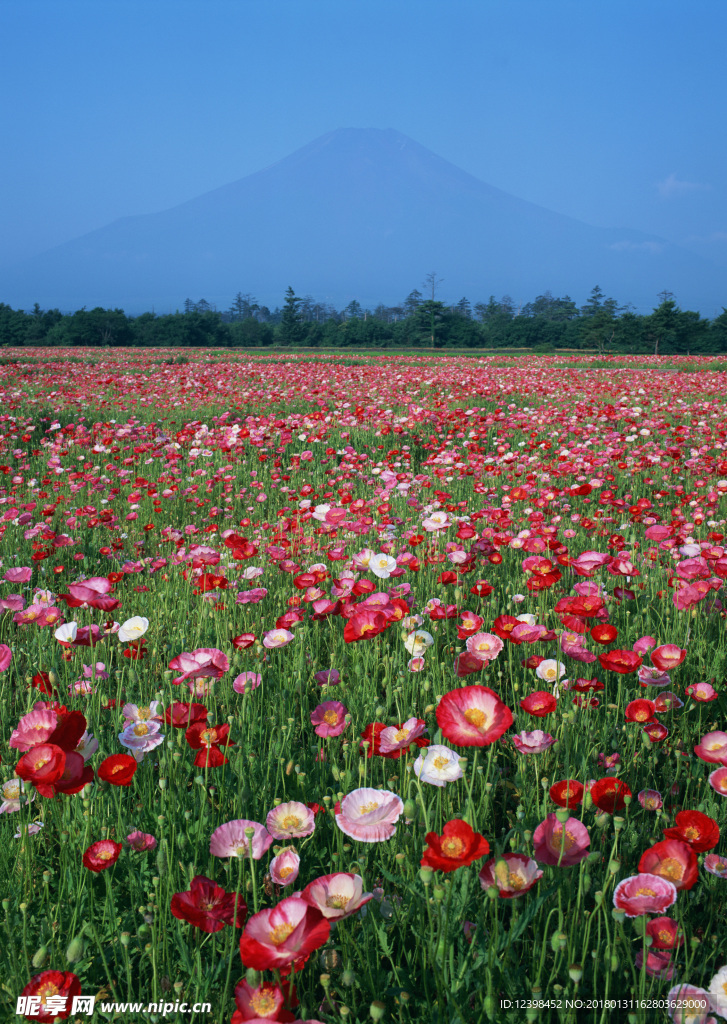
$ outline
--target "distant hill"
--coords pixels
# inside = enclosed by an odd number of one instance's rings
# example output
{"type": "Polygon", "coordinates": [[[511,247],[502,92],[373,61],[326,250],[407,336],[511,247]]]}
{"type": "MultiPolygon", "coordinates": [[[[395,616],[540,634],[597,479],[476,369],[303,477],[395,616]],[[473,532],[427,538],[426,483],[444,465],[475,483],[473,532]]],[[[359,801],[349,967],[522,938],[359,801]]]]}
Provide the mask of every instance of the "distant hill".
{"type": "Polygon", "coordinates": [[[27,309],[37,300],[43,308],[121,307],[133,315],[153,308],[160,313],[181,309],[186,296],[228,308],[239,290],[272,307],[281,305],[286,286],[340,308],[356,297],[364,306],[399,303],[433,269],[444,281],[438,297],[454,302],[465,295],[473,302],[508,293],[520,304],[548,290],[558,296],[568,294],[581,304],[595,284],[621,302],[648,309],[657,304],[657,293],[667,288],[675,293],[680,305],[714,316],[727,301],[727,281],[714,264],[659,238],[635,231],[594,227],[522,200],[481,181],[394,130],[341,129],[322,136],[272,166],[160,213],[124,218],[0,272],[0,301],[27,309]]]}

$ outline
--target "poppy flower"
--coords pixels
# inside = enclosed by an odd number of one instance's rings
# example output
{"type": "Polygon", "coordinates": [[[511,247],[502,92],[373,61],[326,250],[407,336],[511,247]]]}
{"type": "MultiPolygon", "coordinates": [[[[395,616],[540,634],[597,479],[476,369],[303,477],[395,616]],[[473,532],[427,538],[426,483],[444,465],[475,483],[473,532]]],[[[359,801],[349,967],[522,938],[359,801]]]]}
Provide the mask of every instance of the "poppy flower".
{"type": "Polygon", "coordinates": [[[686,651],[673,644],[665,644],[650,652],[650,658],[654,666],[662,671],[671,671],[683,662],[686,656],[686,651]]]}
{"type": "Polygon", "coordinates": [[[662,830],[666,839],[677,839],[686,843],[697,853],[707,852],[717,846],[720,836],[720,831],[716,821],[707,815],[695,810],[682,810],[677,813],[675,820],[675,826],[662,830]]]}
{"type": "Polygon", "coordinates": [[[191,924],[206,933],[213,933],[222,930],[225,925],[243,926],[247,912],[247,905],[239,894],[228,893],[205,876],[194,876],[188,891],[176,893],[171,897],[170,908],[172,915],[191,924]]]}
{"type": "Polygon", "coordinates": [[[96,873],[106,870],[115,864],[122,850],[122,844],[109,840],[101,840],[92,844],[86,850],[83,855],[82,861],[84,866],[89,870],[96,873]]]}
{"type": "Polygon", "coordinates": [[[230,725],[226,723],[221,725],[212,726],[200,721],[192,724],[186,729],[185,736],[190,747],[198,751],[194,761],[195,766],[202,767],[216,767],[229,762],[222,752],[221,747],[228,748],[236,745],[229,738],[230,725]]]}
{"type": "Polygon", "coordinates": [[[215,648],[202,648],[189,652],[183,652],[170,661],[169,668],[180,673],[177,677],[172,679],[173,684],[178,685],[185,681],[203,678],[219,679],[229,670],[229,660],[223,652],[215,648]]]}
{"type": "Polygon", "coordinates": [[[708,784],[720,795],[727,796],[727,767],[723,767],[712,772],[708,777],[708,784]]]}
{"type": "Polygon", "coordinates": [[[698,863],[696,854],[687,843],[677,839],[666,839],[655,844],[644,852],[640,858],[638,868],[639,872],[657,875],[673,883],[677,890],[691,889],[697,881],[698,875],[698,863]]]}
{"type": "Polygon", "coordinates": [[[527,712],[535,717],[544,717],[554,711],[557,705],[557,700],[554,695],[545,691],[536,691],[520,701],[520,707],[527,712]]]}
{"type": "Polygon", "coordinates": [[[400,797],[390,791],[367,788],[359,788],[346,795],[340,803],[340,812],[336,816],[336,825],[348,836],[361,842],[374,843],[390,839],[396,833],[396,823],[404,810],[404,804],[400,797]]]}
{"type": "Polygon", "coordinates": [[[580,863],[588,854],[590,838],[587,828],[577,818],[569,817],[565,823],[560,822],[555,813],[550,813],[537,827],[533,833],[534,853],[536,860],[542,863],[564,867],[580,863]]]}
{"type": "Polygon", "coordinates": [[[513,724],[513,716],[511,711],[490,688],[478,685],[472,685],[451,691],[443,696],[437,707],[436,719],[444,737],[459,746],[485,746],[497,740],[513,724]]]}
{"type": "Polygon", "coordinates": [[[31,998],[39,1000],[39,1008],[23,1015],[28,1019],[43,1024],[68,1019],[72,1010],[73,998],[81,994],[81,981],[74,973],[49,970],[34,976],[22,990],[20,998],[25,999],[31,998]],[[55,999],[59,1000],[64,1008],[59,1010],[52,1007],[55,999]]]}
{"type": "Polygon", "coordinates": [[[512,737],[512,742],[519,754],[537,754],[542,753],[555,743],[555,738],[550,734],[538,729],[530,732],[523,731],[519,734],[512,737]]]}
{"type": "Polygon", "coordinates": [[[660,950],[668,950],[677,949],[684,943],[684,935],[676,921],[666,916],[660,916],[649,921],[646,927],[646,934],[652,938],[652,948],[660,950]]]}
{"type": "Polygon", "coordinates": [[[382,612],[370,608],[357,611],[346,623],[343,636],[346,643],[356,642],[365,639],[371,639],[383,631],[389,625],[388,620],[382,612]]]}
{"type": "Polygon", "coordinates": [[[715,731],[704,735],[698,744],[694,746],[694,752],[698,758],[708,763],[713,763],[720,764],[727,767],[727,733],[720,731],[715,731]]]}
{"type": "Polygon", "coordinates": [[[577,806],[582,802],[584,791],[584,786],[576,780],[567,779],[556,783],[550,787],[549,794],[552,800],[559,806],[563,808],[573,808],[577,806]]]}
{"type": "Polygon", "coordinates": [[[613,625],[606,623],[595,625],[589,632],[593,640],[598,643],[606,646],[615,640],[618,634],[618,630],[613,625]]]}
{"type": "Polygon", "coordinates": [[[605,777],[595,782],[591,787],[589,792],[594,805],[600,810],[609,814],[613,814],[625,807],[625,797],[632,797],[631,791],[624,781],[615,777],[605,777]]]}
{"type": "Polygon", "coordinates": [[[65,769],[66,759],[66,752],[60,747],[54,744],[46,743],[41,743],[25,753],[16,766],[15,773],[22,780],[33,784],[40,795],[46,797],[53,797],[55,793],[54,785],[61,777],[65,769]]]}
{"type": "Polygon", "coordinates": [[[240,955],[243,965],[258,970],[272,970],[287,966],[308,955],[327,941],[330,934],[330,924],[321,911],[298,897],[289,897],[284,899],[273,908],[260,911],[249,919],[240,940],[240,955]]]}
{"type": "Polygon", "coordinates": [[[124,754],[115,754],[103,759],[97,770],[98,778],[115,786],[129,786],[137,769],[138,765],[134,757],[124,754]]]}
{"type": "Polygon", "coordinates": [[[637,699],[627,704],[624,714],[626,721],[632,722],[647,723],[653,719],[655,708],[654,702],[646,699],[637,699]]]}
{"type": "Polygon", "coordinates": [[[614,891],[613,902],[616,908],[625,912],[626,916],[633,918],[649,913],[661,913],[676,902],[677,888],[672,881],[660,875],[639,872],[640,874],[621,880],[614,891]]]}
{"type": "Polygon", "coordinates": [[[298,1005],[294,986],[284,982],[280,985],[273,982],[263,982],[256,987],[251,986],[245,978],[236,985],[234,998],[237,1009],[233,1015],[231,1024],[243,1024],[247,1021],[269,1020],[275,1022],[291,1022],[295,1020],[295,1016],[290,1010],[298,1005]]]}
{"type": "Polygon", "coordinates": [[[247,819],[236,819],[219,826],[212,834],[210,842],[210,854],[219,858],[238,857],[252,858],[258,861],[275,841],[264,826],[257,822],[247,819]],[[252,834],[249,838],[245,832],[252,830],[252,834]]]}
{"type": "Polygon", "coordinates": [[[307,805],[298,801],[288,801],[277,806],[268,813],[266,820],[266,827],[269,834],[275,838],[280,839],[302,838],[312,834],[315,828],[314,815],[307,805]]]}
{"type": "Polygon", "coordinates": [[[164,716],[165,723],[175,728],[183,728],[187,729],[191,724],[198,722],[204,722],[207,720],[208,710],[204,704],[198,703],[189,703],[173,702],[166,710],[164,716]]]}
{"type": "Polygon", "coordinates": [[[255,635],[251,633],[245,633],[233,638],[231,642],[233,646],[237,650],[245,649],[251,646],[255,641],[255,635]]]}
{"type": "Polygon", "coordinates": [[[598,660],[603,669],[613,671],[619,674],[630,674],[638,671],[642,664],[642,659],[631,650],[623,650],[615,649],[598,656],[598,660]]]}
{"type": "Polygon", "coordinates": [[[459,819],[453,819],[445,824],[441,836],[434,832],[426,833],[425,840],[428,845],[421,859],[421,864],[434,870],[449,872],[468,865],[490,853],[489,843],[482,835],[474,831],[468,823],[459,819]]]}
{"type": "Polygon", "coordinates": [[[489,860],[479,872],[480,885],[484,891],[495,886],[500,897],[507,899],[517,898],[526,894],[543,875],[543,871],[539,869],[537,863],[526,855],[513,853],[505,853],[499,858],[489,860]]]}

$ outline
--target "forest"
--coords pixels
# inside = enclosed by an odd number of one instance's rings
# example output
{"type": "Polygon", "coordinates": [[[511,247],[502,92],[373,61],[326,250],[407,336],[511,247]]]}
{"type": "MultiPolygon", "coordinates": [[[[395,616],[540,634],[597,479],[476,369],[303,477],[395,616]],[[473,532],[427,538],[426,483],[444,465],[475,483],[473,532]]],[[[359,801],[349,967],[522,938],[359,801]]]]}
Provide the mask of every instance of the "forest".
{"type": "Polygon", "coordinates": [[[341,311],[288,288],[281,305],[272,311],[248,293],[238,292],[228,309],[221,311],[204,299],[186,299],[181,310],[163,315],[152,312],[130,317],[121,309],[85,308],[72,312],[41,308],[37,303],[29,312],[0,302],[0,347],[44,346],[59,347],[93,346],[266,348],[264,347],[380,349],[525,349],[543,353],[562,349],[635,354],[680,354],[719,353],[727,351],[727,309],[710,321],[694,311],[682,309],[671,292],[660,292],[653,310],[645,315],[608,297],[595,285],[586,303],[579,307],[569,296],[555,297],[547,291],[520,307],[507,295],[472,304],[465,296],[453,305],[435,298],[439,281],[431,273],[423,284],[424,292],[414,289],[399,306],[378,305],[371,311],[354,299],[341,311]]]}

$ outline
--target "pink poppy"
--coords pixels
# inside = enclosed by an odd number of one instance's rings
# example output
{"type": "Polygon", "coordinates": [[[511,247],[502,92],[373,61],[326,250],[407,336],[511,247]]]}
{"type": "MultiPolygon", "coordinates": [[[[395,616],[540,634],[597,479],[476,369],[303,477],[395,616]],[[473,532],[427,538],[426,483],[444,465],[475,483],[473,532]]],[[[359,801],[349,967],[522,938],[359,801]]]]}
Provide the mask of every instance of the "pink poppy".
{"type": "Polygon", "coordinates": [[[707,682],[700,683],[691,684],[686,687],[686,693],[692,697],[696,702],[708,702],[718,699],[718,692],[707,682]]]}
{"type": "Polygon", "coordinates": [[[300,858],[296,851],[290,848],[284,850],[272,859],[269,866],[270,875],[273,882],[278,885],[286,886],[292,884],[296,879],[298,875],[300,866],[300,858]]]}
{"type": "Polygon", "coordinates": [[[489,662],[494,660],[503,649],[504,645],[502,640],[498,636],[488,633],[479,633],[466,639],[466,648],[469,653],[483,662],[489,662]]]}
{"type": "Polygon", "coordinates": [[[290,630],[277,628],[265,633],[263,639],[263,646],[269,649],[281,648],[287,645],[294,639],[294,635],[290,630]]]}
{"type": "Polygon", "coordinates": [[[659,647],[651,652],[650,657],[653,664],[659,669],[663,671],[671,671],[683,662],[686,656],[686,651],[673,644],[667,644],[659,647]]]}
{"type": "Polygon", "coordinates": [[[266,827],[270,835],[278,839],[302,838],[312,834],[315,828],[314,814],[305,804],[297,801],[288,801],[280,804],[269,812],[266,819],[266,827]]]}
{"type": "Polygon", "coordinates": [[[640,804],[644,809],[654,811],[663,807],[663,800],[661,795],[657,790],[645,789],[638,793],[637,798],[640,804]]]}
{"type": "Polygon", "coordinates": [[[555,743],[555,738],[550,734],[538,729],[530,732],[523,731],[519,734],[512,737],[512,741],[518,752],[522,754],[538,754],[543,752],[555,743]]]}
{"type": "Polygon", "coordinates": [[[410,659],[407,664],[407,667],[410,672],[421,672],[425,667],[425,658],[420,656],[415,656],[410,659]]]}
{"type": "Polygon", "coordinates": [[[650,650],[651,648],[656,646],[656,641],[654,637],[646,635],[637,640],[633,645],[634,652],[640,656],[650,650]]]}
{"type": "Polygon", "coordinates": [[[330,935],[330,924],[318,909],[298,897],[289,897],[284,899],[273,908],[263,910],[252,916],[246,925],[240,941],[240,954],[243,966],[261,970],[279,969],[305,957],[325,943],[330,935]]]}
{"type": "MultiPolygon", "coordinates": [[[[672,959],[672,955],[670,951],[649,949],[647,952],[645,972],[648,976],[667,980],[671,980],[675,972],[675,968],[672,959]]],[[[643,954],[643,950],[638,950],[636,954],[634,964],[637,970],[641,970],[644,963],[643,954]]]]}
{"type": "Polygon", "coordinates": [[[665,672],[653,666],[642,666],[638,672],[638,679],[642,686],[667,686],[671,684],[670,676],[665,672]]]}
{"type": "Polygon", "coordinates": [[[255,588],[250,590],[238,592],[236,599],[237,604],[259,603],[261,601],[267,596],[268,590],[264,588],[255,588]]]}
{"type": "Polygon", "coordinates": [[[386,790],[378,790],[370,788],[360,788],[346,795],[341,802],[341,812],[336,817],[337,826],[347,835],[362,842],[380,842],[390,838],[396,833],[395,825],[404,810],[404,803],[397,795],[386,790]]]}
{"type": "Polygon", "coordinates": [[[251,854],[253,859],[259,860],[274,842],[273,838],[264,826],[257,822],[246,819],[236,819],[219,826],[212,834],[210,842],[210,854],[219,858],[238,857],[247,857],[251,854]],[[249,839],[245,834],[248,829],[253,829],[253,834],[249,839]]]}
{"type": "Polygon", "coordinates": [[[667,1011],[674,1024],[716,1024],[715,1018],[709,1016],[712,1005],[709,992],[701,988],[687,984],[681,984],[670,989],[666,998],[666,1005],[671,1008],[667,1011]]]}
{"type": "Polygon", "coordinates": [[[427,731],[425,720],[416,718],[409,718],[400,728],[396,726],[390,726],[381,730],[379,737],[380,750],[381,754],[388,754],[398,750],[402,750],[427,731]]]}
{"type": "Polygon", "coordinates": [[[340,735],[346,728],[345,717],[348,711],[343,704],[337,701],[327,701],[318,705],[310,715],[311,722],[315,727],[315,734],[321,737],[334,737],[340,735]]]}
{"type": "Polygon", "coordinates": [[[322,686],[327,685],[337,685],[340,681],[340,674],[338,670],[332,669],[319,671],[315,674],[314,678],[317,683],[322,686]]]}
{"type": "Polygon", "coordinates": [[[27,751],[40,744],[45,743],[58,726],[58,718],[54,711],[43,709],[33,709],[21,718],[16,729],[12,732],[9,742],[9,746],[17,750],[27,751]]]}
{"type": "Polygon", "coordinates": [[[126,840],[133,850],[140,852],[156,849],[157,841],[155,837],[149,834],[138,831],[134,831],[127,836],[126,840]]]}
{"type": "Polygon", "coordinates": [[[536,861],[523,854],[505,853],[499,858],[494,858],[486,862],[478,874],[483,891],[497,886],[499,897],[507,899],[517,898],[528,892],[543,875],[543,871],[539,869],[536,861]]]}
{"type": "Polygon", "coordinates": [[[437,722],[445,738],[461,746],[483,746],[494,742],[512,725],[513,719],[512,712],[489,687],[472,685],[448,692],[437,705],[436,716],[437,722]]]}
{"type": "Polygon", "coordinates": [[[628,917],[636,917],[647,913],[662,914],[677,901],[677,887],[670,881],[660,876],[647,873],[641,873],[622,880],[616,887],[613,898],[614,907],[623,910],[628,917]]]}
{"type": "Polygon", "coordinates": [[[710,853],[704,859],[703,867],[710,873],[720,878],[727,879],[727,858],[723,857],[719,855],[710,853]]]}
{"type": "Polygon", "coordinates": [[[340,920],[356,912],[372,898],[374,894],[364,892],[363,880],[359,875],[348,873],[334,873],[318,877],[301,892],[301,898],[318,909],[326,918],[340,920]]]}
{"type": "Polygon", "coordinates": [[[720,795],[727,796],[727,767],[722,767],[712,772],[708,777],[708,784],[720,795]]]}
{"type": "Polygon", "coordinates": [[[563,632],[560,638],[560,646],[563,653],[577,661],[582,663],[589,664],[595,661],[597,656],[585,648],[583,637],[576,633],[570,632],[563,632]]]}
{"type": "Polygon", "coordinates": [[[248,672],[244,672],[237,676],[233,682],[232,687],[234,692],[244,695],[248,690],[252,691],[261,685],[262,679],[260,673],[248,672]]]}
{"type": "Polygon", "coordinates": [[[578,863],[587,856],[590,843],[590,837],[587,829],[580,820],[570,816],[564,824],[559,821],[556,813],[551,813],[536,827],[533,837],[535,858],[542,863],[567,867],[578,863]]]}
{"type": "Polygon", "coordinates": [[[4,576],[5,581],[16,584],[28,582],[32,576],[32,569],[28,567],[14,567],[7,570],[4,576]]]}
{"type": "Polygon", "coordinates": [[[706,762],[720,764],[727,767],[727,733],[719,731],[715,731],[707,734],[702,737],[699,744],[695,745],[693,749],[697,757],[706,762]]]}
{"type": "Polygon", "coordinates": [[[169,668],[181,674],[171,680],[173,684],[178,685],[188,680],[203,678],[209,678],[218,679],[229,670],[229,660],[223,652],[215,648],[203,648],[188,652],[182,652],[170,661],[169,668]]]}

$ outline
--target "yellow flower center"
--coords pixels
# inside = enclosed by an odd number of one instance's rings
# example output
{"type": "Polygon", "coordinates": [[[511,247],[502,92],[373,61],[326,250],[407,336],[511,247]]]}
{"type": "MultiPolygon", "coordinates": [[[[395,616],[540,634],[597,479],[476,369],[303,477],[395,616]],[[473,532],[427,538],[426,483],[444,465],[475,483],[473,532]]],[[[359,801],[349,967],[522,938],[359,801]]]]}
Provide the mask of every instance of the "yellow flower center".
{"type": "Polygon", "coordinates": [[[113,851],[104,849],[104,850],[98,852],[97,855],[98,859],[104,860],[109,860],[113,855],[113,851]]]}
{"type": "Polygon", "coordinates": [[[684,830],[684,837],[688,840],[695,840],[700,838],[700,832],[698,828],[694,826],[690,826],[684,830]]]}
{"type": "Polygon", "coordinates": [[[291,867],[287,866],[282,868],[278,871],[279,876],[284,879],[288,877],[292,873],[294,869],[291,867]]]}
{"type": "Polygon", "coordinates": [[[270,930],[269,934],[271,943],[277,946],[284,942],[294,930],[295,925],[290,923],[285,923],[277,926],[270,930]]]}
{"type": "Polygon", "coordinates": [[[672,936],[670,932],[665,929],[659,932],[658,935],[660,942],[667,945],[671,944],[672,940],[672,936]]]}
{"type": "Polygon", "coordinates": [[[336,712],[332,710],[329,710],[324,713],[323,720],[329,725],[335,725],[338,720],[338,716],[336,712]]]}
{"type": "Polygon", "coordinates": [[[253,995],[250,1001],[252,1007],[258,1016],[267,1015],[276,1009],[276,999],[268,989],[265,989],[253,995]]]}
{"type": "Polygon", "coordinates": [[[681,880],[683,873],[683,868],[679,861],[673,858],[666,858],[660,864],[655,872],[661,876],[671,880],[681,880]]]}
{"type": "Polygon", "coordinates": [[[409,734],[409,730],[403,729],[398,731],[394,734],[394,738],[396,742],[402,742],[406,740],[409,734]]]}
{"type": "Polygon", "coordinates": [[[443,756],[437,756],[432,763],[433,763],[434,768],[441,771],[447,766],[449,762],[447,758],[443,756]]]}
{"type": "Polygon", "coordinates": [[[375,810],[380,806],[378,802],[373,802],[363,805],[360,809],[360,814],[367,814],[375,810]]]}
{"type": "Polygon", "coordinates": [[[477,728],[483,728],[487,720],[484,712],[477,708],[469,708],[464,713],[464,717],[467,722],[477,728]]]}
{"type": "Polygon", "coordinates": [[[465,846],[463,840],[457,837],[449,837],[441,842],[441,847],[442,855],[451,858],[456,858],[460,856],[465,846]]]}
{"type": "Polygon", "coordinates": [[[34,768],[37,771],[42,768],[49,763],[50,759],[49,757],[42,757],[35,763],[34,768]]]}
{"type": "Polygon", "coordinates": [[[134,728],[134,734],[138,736],[143,736],[149,733],[149,727],[142,723],[138,723],[134,728]]]}
{"type": "Polygon", "coordinates": [[[514,889],[518,891],[522,889],[525,883],[523,878],[519,875],[514,873],[508,873],[508,883],[509,888],[514,889]]]}
{"type": "Polygon", "coordinates": [[[326,906],[337,909],[345,909],[350,901],[351,897],[347,897],[340,894],[331,893],[326,897],[326,906]]]}
{"type": "Polygon", "coordinates": [[[55,996],[59,994],[60,990],[53,982],[47,981],[40,985],[38,989],[37,994],[40,998],[43,1007],[47,1006],[47,999],[55,996]]]}
{"type": "Polygon", "coordinates": [[[648,896],[652,897],[656,896],[656,892],[653,889],[641,887],[634,893],[634,896],[648,896]]]}
{"type": "Polygon", "coordinates": [[[302,821],[300,817],[291,814],[286,816],[281,823],[282,828],[288,830],[292,830],[300,828],[302,824],[302,821]]]}
{"type": "Polygon", "coordinates": [[[569,851],[576,841],[574,835],[567,829],[565,829],[565,835],[562,829],[554,830],[554,841],[556,849],[560,851],[562,845],[564,851],[569,851]]]}
{"type": "Polygon", "coordinates": [[[139,709],[138,714],[139,720],[144,721],[148,720],[152,717],[152,713],[150,707],[147,707],[139,709]]]}

